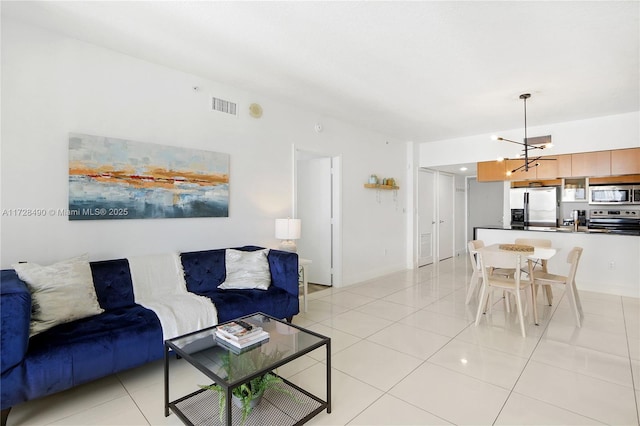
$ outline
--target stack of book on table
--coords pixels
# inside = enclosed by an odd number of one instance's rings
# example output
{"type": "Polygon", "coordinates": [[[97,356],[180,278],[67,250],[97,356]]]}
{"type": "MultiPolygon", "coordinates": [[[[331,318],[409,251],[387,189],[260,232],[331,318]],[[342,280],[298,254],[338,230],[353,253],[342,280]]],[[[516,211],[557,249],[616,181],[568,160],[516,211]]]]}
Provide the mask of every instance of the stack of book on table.
{"type": "Polygon", "coordinates": [[[216,331],[216,338],[227,346],[231,345],[230,349],[245,349],[260,343],[269,338],[269,334],[260,327],[249,324],[242,321],[234,321],[217,326],[216,331]]]}

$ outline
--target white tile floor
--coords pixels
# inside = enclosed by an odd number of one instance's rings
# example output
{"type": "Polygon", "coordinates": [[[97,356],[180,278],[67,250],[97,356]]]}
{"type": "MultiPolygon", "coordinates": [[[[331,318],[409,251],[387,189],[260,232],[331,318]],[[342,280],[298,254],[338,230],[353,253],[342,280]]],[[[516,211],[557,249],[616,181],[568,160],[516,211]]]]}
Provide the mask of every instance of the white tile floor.
{"type": "MultiPolygon", "coordinates": [[[[478,328],[473,323],[477,304],[465,305],[465,290],[471,272],[466,257],[453,259],[417,270],[401,272],[342,289],[328,289],[310,295],[308,312],[298,315],[293,322],[332,338],[333,413],[320,413],[310,424],[325,425],[408,425],[446,424],[503,425],[585,425],[596,424],[637,425],[640,399],[640,299],[581,292],[585,318],[583,328],[575,327],[561,288],[554,288],[554,307],[545,306],[541,294],[538,302],[541,324],[527,324],[527,337],[522,339],[515,315],[505,312],[502,301],[496,300],[492,315],[484,316],[478,328]]],[[[156,362],[51,396],[14,407],[8,425],[181,425],[174,415],[163,417],[163,362],[156,362]]],[[[322,348],[280,369],[279,373],[323,398],[325,393],[325,354],[322,348]]],[[[195,390],[194,386],[205,378],[183,361],[177,360],[172,363],[172,399],[195,390]]]]}

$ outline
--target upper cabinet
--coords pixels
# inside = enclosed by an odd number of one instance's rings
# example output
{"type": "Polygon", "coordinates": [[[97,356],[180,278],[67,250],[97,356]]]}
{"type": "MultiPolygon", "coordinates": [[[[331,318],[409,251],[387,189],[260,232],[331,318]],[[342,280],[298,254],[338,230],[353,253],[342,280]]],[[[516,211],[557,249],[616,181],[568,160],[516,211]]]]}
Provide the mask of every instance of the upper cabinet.
{"type": "Polygon", "coordinates": [[[478,181],[523,181],[537,179],[600,177],[631,175],[640,175],[640,148],[624,149],[559,155],[542,157],[550,160],[540,160],[538,167],[531,167],[526,173],[523,169],[508,176],[505,172],[518,168],[524,164],[524,160],[508,160],[501,162],[493,161],[478,163],[478,181]]]}
{"type": "Polygon", "coordinates": [[[536,171],[537,167],[531,165],[527,171],[525,171],[524,167],[508,176],[506,176],[506,172],[514,170],[524,165],[524,160],[506,160],[504,161],[506,169],[505,172],[505,176],[503,176],[503,180],[511,180],[511,181],[536,179],[536,171]]]}
{"type": "Polygon", "coordinates": [[[536,175],[536,179],[554,179],[559,177],[558,171],[559,169],[558,156],[545,156],[538,161],[539,165],[535,169],[536,175]]]}
{"type": "Polygon", "coordinates": [[[633,148],[629,149],[624,149],[611,151],[611,175],[640,174],[640,148],[633,148]]]}
{"type": "Polygon", "coordinates": [[[597,152],[592,152],[572,154],[572,176],[575,177],[600,176],[607,176],[611,174],[611,151],[599,151],[597,152]]]}
{"type": "Polygon", "coordinates": [[[526,172],[523,167],[519,170],[508,175],[507,173],[524,165],[524,160],[514,160],[477,162],[477,179],[479,182],[498,181],[518,181],[525,180],[554,179],[558,177],[558,162],[555,156],[549,156],[547,160],[540,160],[538,166],[532,165],[526,172]]]}
{"type": "Polygon", "coordinates": [[[558,173],[557,177],[561,178],[572,177],[572,154],[566,154],[564,155],[560,155],[556,156],[557,162],[558,173]]]}
{"type": "Polygon", "coordinates": [[[504,161],[489,161],[485,162],[477,162],[477,181],[481,182],[498,181],[502,181],[506,180],[505,163],[504,161]]]}

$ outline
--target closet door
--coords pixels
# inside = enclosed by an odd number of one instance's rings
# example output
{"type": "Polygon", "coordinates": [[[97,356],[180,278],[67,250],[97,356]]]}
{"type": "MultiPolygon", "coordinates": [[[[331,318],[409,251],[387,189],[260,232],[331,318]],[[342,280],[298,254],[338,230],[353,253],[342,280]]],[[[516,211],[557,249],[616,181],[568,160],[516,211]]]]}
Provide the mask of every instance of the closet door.
{"type": "Polygon", "coordinates": [[[452,175],[440,173],[438,175],[438,260],[443,260],[453,257],[454,249],[454,193],[455,195],[454,179],[452,175]]]}
{"type": "Polygon", "coordinates": [[[436,188],[435,183],[435,172],[421,169],[419,171],[418,194],[418,267],[433,263],[434,259],[434,251],[436,238],[435,233],[436,216],[435,201],[436,188]]]}

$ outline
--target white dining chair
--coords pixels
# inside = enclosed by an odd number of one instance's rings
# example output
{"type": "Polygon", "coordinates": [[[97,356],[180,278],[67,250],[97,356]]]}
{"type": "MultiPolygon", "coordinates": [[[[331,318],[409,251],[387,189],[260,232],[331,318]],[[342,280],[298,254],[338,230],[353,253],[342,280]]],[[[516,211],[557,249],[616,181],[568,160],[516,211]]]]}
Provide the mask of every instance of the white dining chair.
{"type": "Polygon", "coordinates": [[[478,263],[477,254],[477,249],[484,247],[484,242],[481,240],[472,240],[468,242],[468,248],[469,256],[472,268],[472,276],[471,276],[465,302],[468,305],[477,289],[480,289],[479,285],[482,278],[482,274],[478,263]]]}
{"type": "MultiPolygon", "coordinates": [[[[516,252],[495,252],[484,250],[479,250],[478,255],[482,277],[482,281],[481,294],[477,311],[475,325],[479,324],[482,314],[486,312],[486,306],[490,296],[494,289],[498,289],[506,293],[505,296],[513,294],[515,298],[522,337],[526,337],[524,322],[524,306],[522,300],[522,293],[531,294],[530,281],[521,279],[523,258],[522,255],[516,252]],[[491,274],[491,269],[513,269],[513,276],[507,277],[501,275],[491,274]]],[[[526,296],[526,299],[533,302],[530,296],[526,296]]]]}
{"type": "Polygon", "coordinates": [[[578,265],[583,249],[580,247],[574,247],[569,253],[567,257],[567,262],[571,265],[567,276],[552,274],[545,271],[533,271],[533,281],[534,285],[541,285],[548,289],[555,284],[564,285],[566,293],[578,327],[581,327],[584,316],[580,300],[575,282],[575,277],[578,265]]]}
{"type": "MultiPolygon", "coordinates": [[[[480,289],[480,284],[482,280],[482,275],[478,261],[477,254],[478,249],[485,247],[483,240],[472,240],[468,242],[469,257],[472,267],[472,276],[471,276],[465,302],[468,306],[475,292],[480,289]]],[[[513,269],[496,269],[491,271],[491,274],[500,275],[507,277],[512,276],[513,272],[513,269]]]]}
{"type": "MultiPolygon", "coordinates": [[[[520,238],[515,239],[515,244],[522,245],[527,245],[535,247],[552,248],[552,241],[548,239],[520,238]]],[[[539,271],[547,272],[547,260],[542,260],[540,261],[532,261],[533,271],[539,271]]],[[[553,296],[552,290],[550,286],[545,286],[545,294],[549,306],[552,306],[553,296]]],[[[523,266],[522,272],[529,276],[529,270],[527,266],[523,266]]]]}

